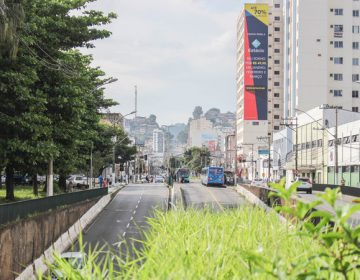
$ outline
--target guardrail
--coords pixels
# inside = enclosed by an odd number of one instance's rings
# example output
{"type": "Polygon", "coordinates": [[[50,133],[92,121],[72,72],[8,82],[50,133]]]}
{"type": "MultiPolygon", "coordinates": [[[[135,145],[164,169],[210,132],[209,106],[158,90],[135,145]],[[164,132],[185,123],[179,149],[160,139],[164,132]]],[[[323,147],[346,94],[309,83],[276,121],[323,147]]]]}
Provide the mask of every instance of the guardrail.
{"type": "Polygon", "coordinates": [[[28,200],[19,202],[11,203],[0,205],[0,226],[28,216],[36,213],[40,213],[55,209],[62,206],[69,205],[104,196],[108,194],[108,188],[98,188],[96,189],[88,190],[58,195],[53,196],[39,199],[28,200]]]}
{"type": "MultiPolygon", "coordinates": [[[[356,197],[360,197],[360,188],[343,186],[344,187],[340,187],[341,191],[342,194],[356,197]]],[[[326,188],[330,188],[332,189],[339,188],[339,186],[338,185],[320,184],[313,184],[313,190],[318,191],[324,192],[326,188]]]]}

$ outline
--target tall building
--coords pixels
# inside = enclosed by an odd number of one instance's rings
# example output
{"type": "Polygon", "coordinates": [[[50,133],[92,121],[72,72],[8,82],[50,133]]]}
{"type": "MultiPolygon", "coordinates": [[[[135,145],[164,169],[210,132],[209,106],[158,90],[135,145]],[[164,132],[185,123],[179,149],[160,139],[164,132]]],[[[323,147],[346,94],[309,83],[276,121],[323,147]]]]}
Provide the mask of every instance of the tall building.
{"type": "MultiPolygon", "coordinates": [[[[237,120],[236,126],[237,132],[237,146],[239,147],[238,156],[244,159],[254,158],[253,152],[265,143],[259,143],[258,137],[272,137],[272,132],[280,130],[280,125],[283,114],[283,84],[284,80],[283,75],[283,36],[284,33],[282,0],[257,1],[253,4],[245,4],[238,19],[237,26],[237,120]],[[254,144],[256,148],[254,150],[252,146],[245,144],[254,144]]],[[[250,163],[245,169],[246,173],[252,163],[250,163]]],[[[248,177],[249,173],[244,176],[248,177]]]]}
{"type": "Polygon", "coordinates": [[[156,153],[164,153],[165,151],[165,136],[163,131],[158,129],[157,129],[153,131],[153,152],[156,153]]]}
{"type": "Polygon", "coordinates": [[[296,109],[307,111],[321,104],[340,106],[351,111],[359,111],[360,103],[359,95],[360,85],[355,82],[360,80],[360,1],[354,0],[286,0],[284,9],[286,18],[285,33],[285,49],[288,50],[285,55],[285,75],[284,79],[285,87],[285,101],[286,105],[285,116],[296,116],[296,109]]]}

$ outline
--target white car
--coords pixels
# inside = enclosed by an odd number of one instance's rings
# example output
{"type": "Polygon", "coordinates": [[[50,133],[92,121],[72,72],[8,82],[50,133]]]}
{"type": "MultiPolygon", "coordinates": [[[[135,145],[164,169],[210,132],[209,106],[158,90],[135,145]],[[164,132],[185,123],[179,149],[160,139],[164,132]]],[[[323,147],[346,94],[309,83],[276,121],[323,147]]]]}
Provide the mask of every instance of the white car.
{"type": "Polygon", "coordinates": [[[67,186],[70,188],[75,188],[73,187],[82,188],[88,188],[89,186],[87,177],[86,177],[82,175],[71,175],[66,181],[67,186]]]}
{"type": "Polygon", "coordinates": [[[157,183],[164,183],[165,182],[163,177],[161,176],[155,176],[154,182],[157,183]]]}
{"type": "Polygon", "coordinates": [[[264,181],[261,179],[257,178],[255,179],[251,182],[250,186],[255,187],[263,186],[264,185],[264,181]]]}
{"type": "Polygon", "coordinates": [[[310,179],[308,178],[297,178],[295,182],[293,183],[298,183],[299,185],[297,187],[297,191],[306,191],[306,193],[311,194],[312,194],[312,190],[313,186],[310,179]]]}

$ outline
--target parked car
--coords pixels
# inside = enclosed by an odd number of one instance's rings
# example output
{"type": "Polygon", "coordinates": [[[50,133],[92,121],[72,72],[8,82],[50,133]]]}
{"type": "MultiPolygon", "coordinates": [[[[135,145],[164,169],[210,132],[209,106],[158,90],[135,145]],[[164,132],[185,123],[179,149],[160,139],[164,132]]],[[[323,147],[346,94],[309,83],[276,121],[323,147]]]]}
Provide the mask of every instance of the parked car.
{"type": "Polygon", "coordinates": [[[67,178],[69,179],[66,180],[66,184],[68,188],[89,188],[88,180],[87,177],[86,177],[82,175],[73,175],[67,178]]]}
{"type": "Polygon", "coordinates": [[[256,178],[251,182],[250,186],[255,187],[264,186],[264,181],[262,179],[256,178]]]}
{"type": "Polygon", "coordinates": [[[158,175],[154,177],[156,178],[155,179],[154,182],[157,183],[164,183],[165,182],[163,177],[158,175]]]}
{"type": "Polygon", "coordinates": [[[297,187],[297,191],[304,191],[309,194],[313,194],[312,193],[313,186],[311,180],[308,178],[297,178],[295,182],[293,183],[298,183],[299,185],[297,187]]]}

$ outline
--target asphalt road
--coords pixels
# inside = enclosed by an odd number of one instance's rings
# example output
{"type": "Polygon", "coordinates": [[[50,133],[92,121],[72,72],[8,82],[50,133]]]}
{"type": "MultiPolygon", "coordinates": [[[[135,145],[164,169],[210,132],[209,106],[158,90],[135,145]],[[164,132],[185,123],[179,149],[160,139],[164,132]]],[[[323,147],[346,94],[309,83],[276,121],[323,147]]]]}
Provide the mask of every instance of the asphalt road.
{"type": "MultiPolygon", "coordinates": [[[[297,193],[298,198],[299,197],[306,202],[311,202],[319,199],[317,195],[322,193],[314,191],[313,194],[308,194],[300,192],[297,193]]],[[[360,211],[357,211],[359,212],[354,213],[348,221],[348,223],[352,225],[352,226],[356,226],[360,224],[360,211]]],[[[349,205],[354,205],[354,203],[350,203],[349,199],[342,198],[337,200],[335,205],[340,208],[349,205]]],[[[324,204],[320,205],[316,207],[317,209],[329,212],[333,214],[335,214],[334,210],[331,207],[331,206],[324,201],[324,204]]]]}
{"type": "Polygon", "coordinates": [[[101,249],[105,244],[107,250],[121,250],[124,254],[128,247],[131,252],[134,245],[136,249],[141,249],[141,245],[138,241],[142,239],[142,232],[148,228],[147,218],[152,217],[155,209],[163,210],[167,209],[168,197],[168,190],[164,184],[140,184],[138,185],[129,185],[119,192],[113,200],[99,215],[96,219],[86,230],[83,234],[83,242],[86,246],[87,250],[96,246],[101,249]]]}
{"type": "Polygon", "coordinates": [[[246,204],[246,202],[234,189],[225,187],[213,186],[208,187],[204,186],[199,182],[193,182],[189,184],[182,184],[181,186],[186,207],[200,208],[209,207],[216,211],[220,211],[231,208],[236,208],[242,205],[246,204]]]}

